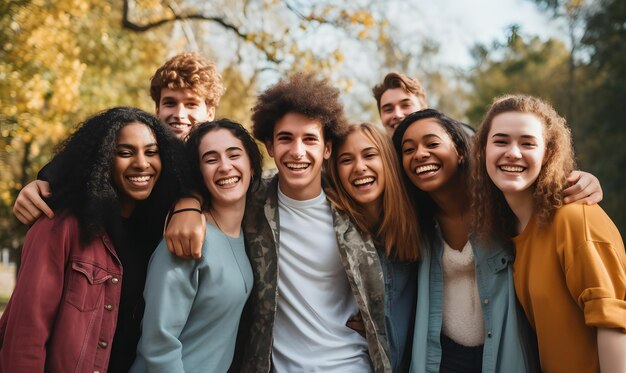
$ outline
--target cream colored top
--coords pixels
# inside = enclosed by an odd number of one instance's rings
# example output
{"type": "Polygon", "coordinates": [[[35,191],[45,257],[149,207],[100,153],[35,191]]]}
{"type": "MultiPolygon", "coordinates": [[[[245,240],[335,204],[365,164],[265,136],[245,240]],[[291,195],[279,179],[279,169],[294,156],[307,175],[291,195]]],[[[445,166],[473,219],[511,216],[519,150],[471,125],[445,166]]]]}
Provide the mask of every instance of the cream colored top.
{"type": "Polygon", "coordinates": [[[459,344],[466,346],[477,346],[484,343],[484,320],[478,287],[476,281],[474,257],[471,242],[467,242],[461,251],[453,250],[444,240],[444,248],[442,261],[443,267],[444,290],[443,303],[443,324],[442,329],[444,334],[459,344]]]}

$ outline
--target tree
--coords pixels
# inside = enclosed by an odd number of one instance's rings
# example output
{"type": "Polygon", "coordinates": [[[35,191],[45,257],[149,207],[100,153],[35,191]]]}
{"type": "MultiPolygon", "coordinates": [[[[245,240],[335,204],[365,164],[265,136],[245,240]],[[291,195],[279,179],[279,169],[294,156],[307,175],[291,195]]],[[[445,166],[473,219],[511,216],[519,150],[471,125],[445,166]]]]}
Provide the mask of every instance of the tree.
{"type": "Polygon", "coordinates": [[[165,47],[160,41],[164,38],[162,33],[132,34],[121,29],[120,24],[122,6],[94,0],[47,0],[43,1],[11,1],[2,3],[0,15],[0,40],[3,46],[0,53],[0,112],[2,161],[0,168],[0,247],[18,247],[25,229],[13,218],[10,210],[17,191],[27,182],[33,179],[37,170],[49,160],[53,148],[81,121],[89,115],[113,105],[133,105],[151,110],[147,84],[150,75],[165,56],[165,47]]]}
{"type": "Polygon", "coordinates": [[[565,90],[567,79],[567,65],[568,53],[564,44],[557,40],[551,39],[544,41],[537,37],[523,36],[517,26],[512,26],[506,41],[495,41],[491,47],[480,45],[475,46],[472,52],[475,62],[474,66],[468,77],[471,94],[466,114],[472,124],[480,123],[493,99],[504,94],[515,93],[527,94],[537,96],[552,102],[557,108],[563,108],[568,99],[565,90]]]}

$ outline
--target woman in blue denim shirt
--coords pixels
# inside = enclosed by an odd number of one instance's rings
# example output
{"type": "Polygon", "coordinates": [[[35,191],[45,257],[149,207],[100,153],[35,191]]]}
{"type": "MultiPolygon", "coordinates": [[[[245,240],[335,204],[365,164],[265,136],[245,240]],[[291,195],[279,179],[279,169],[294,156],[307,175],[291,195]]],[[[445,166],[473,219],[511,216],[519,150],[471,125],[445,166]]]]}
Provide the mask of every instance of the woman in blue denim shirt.
{"type": "Polygon", "coordinates": [[[432,109],[427,109],[409,115],[399,126],[393,136],[393,142],[405,172],[405,181],[419,209],[420,225],[424,244],[418,276],[418,297],[412,355],[411,372],[538,372],[534,337],[517,303],[513,286],[512,271],[513,252],[511,247],[483,247],[469,235],[470,217],[467,185],[469,181],[468,152],[470,138],[464,125],[432,109]]]}
{"type": "Polygon", "coordinates": [[[385,285],[385,317],[393,372],[407,372],[409,365],[417,286],[417,260],[419,256],[419,229],[415,212],[410,203],[401,179],[398,161],[389,138],[382,131],[370,124],[365,123],[351,126],[347,136],[342,141],[334,143],[327,169],[334,188],[327,190],[328,197],[340,210],[346,213],[361,230],[372,238],[378,250],[382,273],[385,285]]]}

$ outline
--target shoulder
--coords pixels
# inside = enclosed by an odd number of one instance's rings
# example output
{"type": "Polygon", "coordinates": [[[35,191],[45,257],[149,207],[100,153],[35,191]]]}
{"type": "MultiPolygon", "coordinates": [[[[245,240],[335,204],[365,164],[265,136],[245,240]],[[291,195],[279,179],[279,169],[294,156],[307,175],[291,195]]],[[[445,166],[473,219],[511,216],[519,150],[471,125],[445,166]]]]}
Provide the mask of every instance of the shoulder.
{"type": "Polygon", "coordinates": [[[54,218],[50,219],[45,216],[37,220],[29,230],[29,234],[43,234],[48,233],[53,234],[58,237],[62,235],[71,235],[78,236],[79,228],[78,220],[75,215],[66,212],[56,213],[54,218]]]}
{"type": "Polygon", "coordinates": [[[617,228],[613,222],[603,209],[598,205],[587,205],[581,202],[565,205],[556,210],[551,225],[558,235],[576,236],[581,240],[599,242],[609,242],[614,244],[622,241],[617,228]]]}

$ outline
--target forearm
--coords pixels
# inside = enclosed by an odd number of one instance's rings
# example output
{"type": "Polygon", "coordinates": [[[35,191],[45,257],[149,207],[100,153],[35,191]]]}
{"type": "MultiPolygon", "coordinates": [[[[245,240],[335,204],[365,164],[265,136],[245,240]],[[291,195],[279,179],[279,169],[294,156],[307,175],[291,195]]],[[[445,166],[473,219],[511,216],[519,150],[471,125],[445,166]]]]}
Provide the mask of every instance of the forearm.
{"type": "Polygon", "coordinates": [[[597,331],[597,338],[598,350],[601,372],[604,373],[622,373],[626,372],[626,334],[615,329],[599,328],[597,331]]]}

